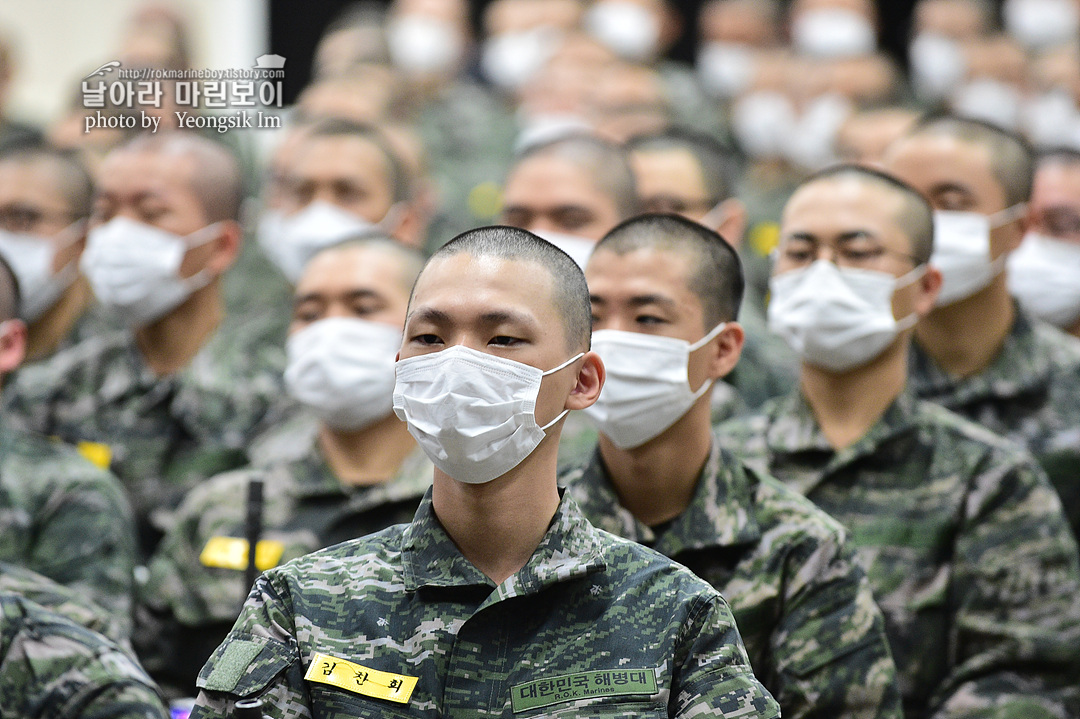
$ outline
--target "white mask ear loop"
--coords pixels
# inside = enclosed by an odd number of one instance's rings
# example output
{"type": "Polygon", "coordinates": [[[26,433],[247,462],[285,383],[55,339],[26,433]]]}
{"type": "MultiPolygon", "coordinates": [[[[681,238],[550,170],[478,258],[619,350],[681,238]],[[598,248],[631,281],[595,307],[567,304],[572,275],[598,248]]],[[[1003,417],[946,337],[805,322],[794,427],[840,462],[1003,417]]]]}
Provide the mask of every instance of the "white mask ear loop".
{"type": "MultiPolygon", "coordinates": [[[[218,221],[184,236],[185,244],[184,256],[191,250],[204,245],[216,239],[215,231],[223,222],[218,221]],[[197,238],[203,233],[207,234],[205,238],[197,238]],[[189,240],[194,237],[199,239],[189,240]]],[[[195,292],[209,284],[213,278],[204,266],[189,278],[181,278],[187,285],[191,292],[195,292]]]]}
{"type": "MultiPolygon", "coordinates": [[[[901,289],[913,284],[925,275],[927,268],[927,264],[920,264],[907,273],[896,279],[894,287],[894,291],[901,289]]],[[[895,320],[898,333],[913,327],[917,323],[919,318],[916,313],[913,312],[903,318],[895,320]]]]}
{"type": "MultiPolygon", "coordinates": [[[[541,377],[543,377],[554,373],[568,366],[577,360],[584,356],[585,352],[581,352],[556,367],[542,373],[541,377]]],[[[569,409],[565,409],[551,421],[542,427],[540,427],[540,431],[545,431],[551,427],[567,415],[570,410],[569,409]]]]}
{"type": "MultiPolygon", "coordinates": [[[[703,338],[689,346],[689,352],[693,352],[703,347],[722,332],[728,323],[723,321],[715,327],[707,334],[703,338]]],[[[693,400],[695,401],[705,394],[713,384],[714,380],[710,378],[703,382],[699,389],[692,394],[693,400]]]]}

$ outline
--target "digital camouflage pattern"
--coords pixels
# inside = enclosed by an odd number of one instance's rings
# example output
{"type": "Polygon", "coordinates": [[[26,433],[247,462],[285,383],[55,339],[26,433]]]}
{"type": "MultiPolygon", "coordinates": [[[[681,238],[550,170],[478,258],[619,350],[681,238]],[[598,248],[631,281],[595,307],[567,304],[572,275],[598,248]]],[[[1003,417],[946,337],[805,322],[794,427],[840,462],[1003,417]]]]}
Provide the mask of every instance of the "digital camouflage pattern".
{"type": "Polygon", "coordinates": [[[123,483],[135,512],[143,557],[148,555],[168,524],[167,516],[191,486],[202,479],[246,464],[245,444],[273,415],[282,395],[283,349],[263,341],[261,323],[225,323],[215,332],[187,367],[170,376],[158,377],[145,364],[132,332],[124,331],[86,341],[20,373],[8,392],[5,414],[30,429],[74,443],[89,442],[99,446],[98,454],[123,483]]]}
{"type": "Polygon", "coordinates": [[[77,591],[87,600],[95,602],[114,617],[125,637],[129,631],[133,596],[133,572],[136,561],[135,528],[130,508],[117,479],[107,472],[96,467],[73,448],[34,433],[12,430],[0,419],[0,561],[24,567],[77,591]]]}
{"type": "Polygon", "coordinates": [[[913,342],[909,360],[911,376],[910,385],[919,397],[935,402],[1027,448],[1043,466],[1061,497],[1074,532],[1080,537],[1080,340],[1017,309],[1017,318],[996,357],[983,372],[964,378],[951,377],[913,342]]]}
{"type": "Polygon", "coordinates": [[[194,696],[197,672],[229,632],[250,589],[245,580],[246,552],[245,534],[248,487],[253,478],[264,481],[261,542],[255,556],[261,570],[329,546],[411,520],[433,476],[433,466],[420,449],[411,454],[395,476],[384,483],[360,487],[342,485],[311,440],[305,457],[263,469],[245,468],[207,480],[192,491],[176,512],[176,523],[159,546],[151,562],[149,580],[142,588],[135,643],[145,667],[169,694],[194,696]],[[240,564],[226,566],[206,550],[212,539],[225,537],[245,540],[240,564]]]}
{"type": "Polygon", "coordinates": [[[94,603],[87,600],[85,594],[62,585],[44,576],[20,566],[0,562],[0,594],[16,594],[95,632],[103,635],[128,649],[129,615],[119,616],[109,613],[94,603]]]}
{"type": "Polygon", "coordinates": [[[1016,719],[1075,717],[1080,709],[1080,576],[1076,544],[1070,533],[1058,498],[1033,459],[1019,447],[934,404],[919,401],[905,391],[863,437],[839,452],[833,449],[821,431],[807,402],[799,392],[765,404],[760,415],[725,423],[717,434],[753,468],[768,472],[801,493],[847,527],[886,620],[886,629],[898,670],[907,718],[970,716],[1016,719]]]}
{"type": "Polygon", "coordinates": [[[107,638],[14,594],[0,593],[0,717],[32,717],[42,719],[162,719],[168,715],[159,693],[147,675],[123,649],[107,638]]]}
{"type": "MultiPolygon", "coordinates": [[[[569,414],[564,424],[559,443],[558,465],[561,471],[570,469],[588,462],[591,457],[598,439],[598,434],[595,426],[583,412],[574,411],[569,414]]],[[[735,388],[723,381],[718,381],[714,383],[711,395],[711,423],[717,424],[746,412],[747,408],[739,393],[735,388]]]]}
{"type": "Polygon", "coordinates": [[[463,557],[434,516],[429,491],[411,523],[317,552],[265,573],[257,582],[234,629],[199,675],[200,698],[192,717],[226,717],[236,696],[262,695],[272,717],[639,717],[779,717],[777,704],[754,677],[727,604],[712,588],[678,565],[645,548],[592,528],[565,494],[544,538],[525,567],[497,586],[463,557]],[[347,691],[319,682],[339,659],[358,665],[345,674],[347,691]],[[369,696],[394,691],[411,678],[418,680],[405,704],[369,696]],[[312,665],[317,651],[330,657],[312,665]]]}
{"type": "Polygon", "coordinates": [[[880,610],[876,606],[867,580],[840,525],[796,492],[747,468],[714,442],[688,509],[656,533],[619,504],[618,496],[597,450],[588,463],[559,477],[590,522],[599,528],[646,545],[683,564],[718,590],[729,603],[756,675],[776,698],[786,719],[902,718],[899,688],[880,610]]]}

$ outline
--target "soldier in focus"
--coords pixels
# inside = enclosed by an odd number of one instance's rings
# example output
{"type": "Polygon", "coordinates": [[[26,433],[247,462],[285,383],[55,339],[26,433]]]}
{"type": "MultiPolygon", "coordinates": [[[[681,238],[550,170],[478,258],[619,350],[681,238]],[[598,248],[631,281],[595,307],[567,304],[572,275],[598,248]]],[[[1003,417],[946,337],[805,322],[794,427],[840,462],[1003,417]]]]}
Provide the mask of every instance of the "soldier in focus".
{"type": "Polygon", "coordinates": [[[778,717],[779,708],[753,675],[726,602],[692,573],[644,548],[595,530],[556,484],[557,443],[563,417],[594,402],[603,384],[604,367],[589,349],[589,298],[583,275],[568,255],[530,234],[512,227],[475,229],[452,240],[430,259],[413,290],[397,367],[393,408],[435,465],[434,482],[411,522],[295,560],[260,576],[232,632],[203,669],[194,717],[225,717],[238,697],[261,696],[271,716],[351,716],[392,712],[397,716],[520,715],[596,716],[602,712],[680,717],[703,716],[778,717]]]}

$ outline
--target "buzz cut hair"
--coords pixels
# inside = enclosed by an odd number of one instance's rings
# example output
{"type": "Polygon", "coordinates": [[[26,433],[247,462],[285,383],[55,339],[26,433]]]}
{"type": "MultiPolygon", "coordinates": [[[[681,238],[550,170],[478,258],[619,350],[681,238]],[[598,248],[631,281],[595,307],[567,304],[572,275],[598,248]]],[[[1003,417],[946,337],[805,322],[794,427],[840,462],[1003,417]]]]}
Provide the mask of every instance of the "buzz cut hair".
{"type": "Polygon", "coordinates": [[[83,164],[73,152],[45,145],[14,148],[0,155],[0,164],[10,164],[20,166],[29,166],[39,164],[47,166],[58,189],[68,205],[68,210],[73,220],[88,218],[92,211],[94,196],[94,184],[90,174],[83,164]]]}
{"type": "Polygon", "coordinates": [[[673,127],[654,134],[640,135],[630,139],[626,146],[629,152],[665,152],[684,150],[690,154],[700,169],[708,199],[714,205],[731,197],[734,193],[735,184],[739,169],[736,159],[720,142],[710,136],[683,128],[673,127]]]}
{"type": "Polygon", "coordinates": [[[238,161],[232,151],[222,144],[192,132],[172,132],[161,134],[140,134],[117,149],[114,153],[128,152],[178,156],[192,159],[195,166],[188,180],[191,190],[198,200],[209,223],[224,221],[239,221],[244,192],[243,180],[238,161]]]}
{"type": "Polygon", "coordinates": [[[919,265],[929,262],[934,246],[933,208],[923,194],[905,182],[888,173],[861,165],[852,163],[843,163],[828,167],[811,175],[798,184],[795,191],[815,182],[849,177],[884,188],[896,195],[903,201],[895,219],[897,224],[909,239],[911,246],[911,258],[919,265]]]}
{"type": "Polygon", "coordinates": [[[1049,165],[1063,165],[1073,167],[1080,167],[1080,150],[1072,147],[1066,147],[1053,147],[1047,148],[1039,152],[1036,159],[1036,169],[1049,165]]]}
{"type": "Polygon", "coordinates": [[[567,161],[585,172],[595,188],[613,201],[620,220],[628,218],[638,213],[640,209],[636,182],[627,150],[618,145],[593,135],[582,133],[574,133],[529,146],[515,157],[508,176],[513,174],[515,168],[534,157],[556,157],[567,161]]]}
{"type": "Polygon", "coordinates": [[[919,119],[906,136],[915,137],[925,135],[950,137],[985,149],[989,156],[992,173],[1005,195],[1007,207],[1026,202],[1030,199],[1035,165],[1035,158],[1032,146],[1020,135],[985,121],[941,112],[926,115],[919,119]]]}
{"type": "Polygon", "coordinates": [[[457,235],[433,254],[425,268],[436,261],[464,253],[476,257],[489,257],[502,260],[528,262],[542,267],[551,279],[551,295],[556,309],[561,318],[568,351],[587,351],[591,345],[591,301],[584,274],[579,266],[571,257],[551,243],[523,229],[506,226],[496,225],[473,229],[457,235]]]}
{"type": "Polygon", "coordinates": [[[701,300],[706,332],[721,323],[737,320],[745,285],[742,263],[736,251],[721,235],[705,226],[676,214],[664,213],[646,213],[622,222],[610,231],[599,241],[594,252],[609,251],[621,256],[640,249],[655,249],[680,255],[688,259],[692,269],[687,281],[688,288],[701,300]]]}
{"type": "Polygon", "coordinates": [[[393,203],[404,202],[410,199],[412,190],[408,171],[403,160],[393,148],[383,131],[377,125],[338,118],[330,118],[317,121],[308,126],[307,134],[303,141],[308,142],[322,138],[332,138],[351,137],[370,144],[381,154],[386,164],[393,203]]]}
{"type": "Polygon", "coordinates": [[[19,282],[11,266],[4,257],[0,254],[0,322],[21,318],[21,307],[22,303],[19,282]]]}
{"type": "Polygon", "coordinates": [[[312,255],[309,262],[322,255],[353,250],[374,251],[392,256],[398,263],[401,270],[400,281],[406,293],[410,292],[424,266],[426,258],[420,250],[403,244],[385,235],[375,234],[348,238],[342,241],[320,249],[312,255]]]}

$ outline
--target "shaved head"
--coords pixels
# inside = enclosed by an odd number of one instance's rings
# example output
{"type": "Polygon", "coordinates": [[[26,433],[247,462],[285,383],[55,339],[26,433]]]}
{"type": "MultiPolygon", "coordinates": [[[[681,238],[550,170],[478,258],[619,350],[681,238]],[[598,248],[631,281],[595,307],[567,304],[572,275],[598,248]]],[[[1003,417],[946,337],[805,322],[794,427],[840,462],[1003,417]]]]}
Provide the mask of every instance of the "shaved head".
{"type": "Polygon", "coordinates": [[[191,190],[204,210],[207,219],[210,223],[227,220],[238,221],[243,194],[242,178],[238,164],[233,154],[222,145],[197,135],[180,132],[159,135],[140,135],[119,149],[115,153],[140,153],[161,155],[190,163],[188,182],[191,190]]]}

